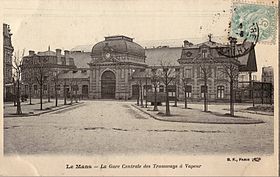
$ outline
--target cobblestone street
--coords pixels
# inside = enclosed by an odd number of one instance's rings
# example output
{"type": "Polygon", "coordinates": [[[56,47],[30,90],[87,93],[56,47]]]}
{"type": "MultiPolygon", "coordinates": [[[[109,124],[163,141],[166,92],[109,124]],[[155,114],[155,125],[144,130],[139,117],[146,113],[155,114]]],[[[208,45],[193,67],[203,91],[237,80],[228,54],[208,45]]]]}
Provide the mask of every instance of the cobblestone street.
{"type": "MultiPolygon", "coordinates": [[[[8,117],[4,118],[4,154],[11,154],[17,153],[22,154],[44,154],[48,153],[61,154],[135,154],[143,153],[144,154],[154,153],[179,154],[187,154],[191,155],[202,154],[221,154],[230,153],[232,154],[241,153],[269,154],[273,153],[273,116],[259,115],[253,115],[254,117],[264,121],[266,123],[256,124],[206,124],[173,122],[159,121],[152,118],[146,114],[133,107],[134,102],[110,101],[85,101],[85,103],[71,109],[59,110],[38,116],[22,117],[8,117]]],[[[214,106],[209,109],[221,110],[228,107],[228,105],[214,106]]],[[[202,105],[190,105],[190,107],[202,107],[202,105]]],[[[185,116],[193,116],[189,114],[185,116]]]]}

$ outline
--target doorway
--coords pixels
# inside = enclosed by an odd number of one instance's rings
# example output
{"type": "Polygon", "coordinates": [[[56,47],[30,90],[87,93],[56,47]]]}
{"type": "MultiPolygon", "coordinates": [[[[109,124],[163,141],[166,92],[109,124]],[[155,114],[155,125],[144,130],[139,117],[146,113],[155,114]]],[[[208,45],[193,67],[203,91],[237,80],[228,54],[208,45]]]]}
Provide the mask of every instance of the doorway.
{"type": "Polygon", "coordinates": [[[104,99],[115,99],[116,80],[115,74],[111,71],[106,71],[102,74],[101,79],[101,98],[104,99]]]}

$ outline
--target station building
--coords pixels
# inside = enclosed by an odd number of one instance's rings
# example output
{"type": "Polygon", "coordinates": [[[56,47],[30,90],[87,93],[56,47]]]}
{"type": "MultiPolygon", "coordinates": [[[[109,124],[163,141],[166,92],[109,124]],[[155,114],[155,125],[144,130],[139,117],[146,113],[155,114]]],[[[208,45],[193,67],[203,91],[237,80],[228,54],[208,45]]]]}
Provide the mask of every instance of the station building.
{"type": "MultiPolygon", "coordinates": [[[[152,89],[151,75],[142,73],[150,73],[152,68],[158,68],[160,71],[162,63],[168,63],[170,66],[179,75],[176,75],[177,83],[171,83],[171,87],[166,89],[162,82],[158,88],[158,92],[163,92],[168,89],[172,96],[176,91],[179,99],[183,99],[184,95],[182,87],[183,78],[189,78],[188,89],[188,96],[190,100],[197,101],[203,100],[205,93],[203,75],[201,69],[201,63],[209,63],[209,77],[207,77],[207,89],[208,98],[213,101],[229,99],[229,77],[222,71],[224,64],[230,61],[227,57],[221,55],[217,52],[217,48],[226,46],[209,40],[199,44],[193,44],[185,40],[182,46],[178,47],[158,46],[160,47],[144,48],[135,42],[133,38],[121,35],[119,36],[109,36],[92,46],[90,51],[83,46],[77,47],[66,53],[63,57],[70,58],[69,62],[59,63],[59,59],[52,59],[54,66],[64,65],[62,71],[59,76],[58,88],[60,97],[63,97],[65,91],[69,96],[69,92],[73,91],[84,98],[93,99],[133,99],[137,97],[140,90],[152,89]],[[139,90],[139,80],[142,83],[139,90]],[[172,85],[178,85],[173,88],[172,85]]],[[[234,59],[233,63],[236,68],[238,73],[249,73],[257,71],[256,64],[255,51],[253,50],[241,58],[234,59]]],[[[34,54],[33,52],[24,58],[31,58],[35,56],[46,57],[49,55],[55,58],[61,56],[60,51],[58,48],[56,52],[48,51],[49,52],[34,54]]],[[[49,86],[45,86],[49,95],[53,96],[55,88],[53,82],[48,82],[49,86]]],[[[238,77],[235,81],[235,85],[238,86],[238,77]]]]}

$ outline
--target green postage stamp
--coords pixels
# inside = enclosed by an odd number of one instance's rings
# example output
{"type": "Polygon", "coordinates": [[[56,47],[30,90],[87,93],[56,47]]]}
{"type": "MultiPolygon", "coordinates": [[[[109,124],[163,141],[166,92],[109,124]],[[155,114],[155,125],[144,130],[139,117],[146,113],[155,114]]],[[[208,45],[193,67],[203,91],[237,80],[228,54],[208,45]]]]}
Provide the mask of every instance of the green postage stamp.
{"type": "Polygon", "coordinates": [[[252,26],[258,26],[258,41],[262,43],[275,44],[276,40],[277,26],[277,7],[265,5],[257,4],[238,3],[234,3],[233,6],[233,11],[231,23],[231,35],[240,39],[245,39],[248,41],[253,41],[255,40],[255,36],[249,35],[251,34],[253,29],[252,26]]]}

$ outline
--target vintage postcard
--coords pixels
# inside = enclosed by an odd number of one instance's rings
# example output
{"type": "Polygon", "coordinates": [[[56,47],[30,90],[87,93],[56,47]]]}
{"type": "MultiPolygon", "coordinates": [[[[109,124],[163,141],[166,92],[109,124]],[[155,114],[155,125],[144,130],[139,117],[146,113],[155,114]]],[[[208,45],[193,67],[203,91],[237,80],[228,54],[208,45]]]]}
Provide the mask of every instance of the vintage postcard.
{"type": "Polygon", "coordinates": [[[1,2],[2,38],[2,81],[1,93],[2,98],[1,140],[0,175],[7,176],[190,176],[196,175],[209,176],[278,176],[279,84],[279,46],[278,1],[272,0],[123,0],[25,0],[5,0],[1,2]]]}

